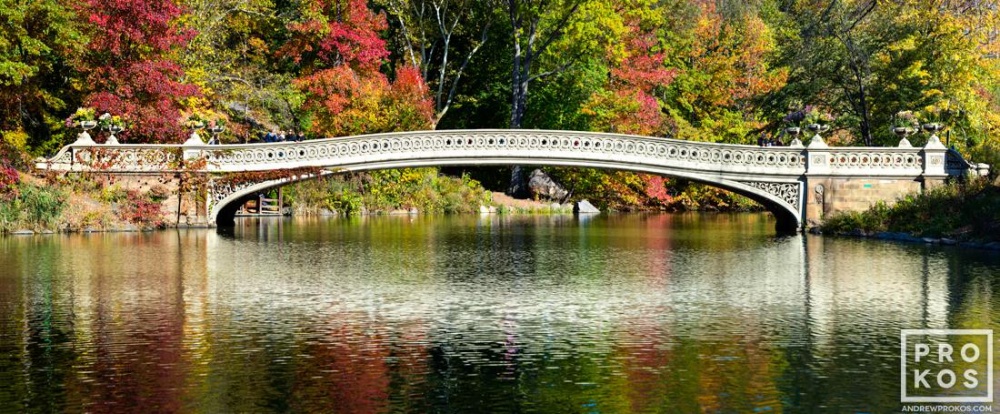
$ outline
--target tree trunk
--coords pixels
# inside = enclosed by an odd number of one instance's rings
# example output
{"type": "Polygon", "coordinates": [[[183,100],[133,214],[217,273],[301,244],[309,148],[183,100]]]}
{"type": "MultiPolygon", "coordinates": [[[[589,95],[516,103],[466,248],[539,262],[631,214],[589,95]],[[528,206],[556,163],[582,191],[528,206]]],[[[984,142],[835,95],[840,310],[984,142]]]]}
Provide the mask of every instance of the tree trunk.
{"type": "MultiPolygon", "coordinates": [[[[510,129],[518,129],[522,127],[523,117],[525,112],[528,88],[527,75],[517,69],[514,77],[512,103],[512,111],[510,129]]],[[[506,194],[515,198],[528,198],[528,189],[523,167],[519,165],[514,165],[511,170],[511,175],[509,184],[506,194]]]]}
{"type": "MultiPolygon", "coordinates": [[[[527,85],[528,80],[527,75],[523,69],[523,65],[527,63],[523,60],[521,45],[516,33],[517,27],[515,27],[514,38],[514,52],[511,76],[511,85],[512,89],[511,100],[511,115],[509,127],[512,129],[518,129],[522,127],[524,109],[523,105],[526,101],[527,85]]],[[[509,183],[506,194],[515,198],[526,198],[528,193],[527,188],[527,184],[522,166],[516,165],[512,167],[509,183]]],[[[512,16],[512,22],[516,20],[512,16]]]]}
{"type": "MultiPolygon", "coordinates": [[[[536,75],[533,79],[531,70],[534,59],[544,54],[550,44],[563,35],[565,29],[580,6],[580,1],[574,1],[569,9],[555,22],[543,22],[550,29],[546,35],[539,29],[544,14],[551,5],[548,0],[505,0],[511,24],[514,52],[511,75],[512,84],[510,129],[522,128],[527,104],[529,84],[531,80],[543,75],[536,75]]],[[[517,198],[525,198],[529,195],[522,166],[514,166],[511,171],[511,178],[507,194],[517,198]]],[[[556,73],[568,67],[569,62],[560,69],[551,73],[556,73]]]]}

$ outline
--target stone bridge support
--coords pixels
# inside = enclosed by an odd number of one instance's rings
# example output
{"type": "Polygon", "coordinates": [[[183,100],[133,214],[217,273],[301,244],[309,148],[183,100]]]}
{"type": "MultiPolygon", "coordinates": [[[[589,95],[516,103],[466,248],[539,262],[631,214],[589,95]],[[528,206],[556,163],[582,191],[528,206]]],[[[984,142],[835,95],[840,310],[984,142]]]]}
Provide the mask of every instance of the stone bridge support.
{"type": "Polygon", "coordinates": [[[863,211],[880,201],[891,204],[908,194],[919,192],[942,184],[950,177],[946,168],[947,149],[936,139],[931,139],[927,146],[920,148],[900,148],[893,153],[874,148],[828,147],[824,145],[812,146],[806,149],[807,170],[803,177],[805,192],[803,202],[804,228],[815,227],[831,214],[848,211],[863,211]]]}

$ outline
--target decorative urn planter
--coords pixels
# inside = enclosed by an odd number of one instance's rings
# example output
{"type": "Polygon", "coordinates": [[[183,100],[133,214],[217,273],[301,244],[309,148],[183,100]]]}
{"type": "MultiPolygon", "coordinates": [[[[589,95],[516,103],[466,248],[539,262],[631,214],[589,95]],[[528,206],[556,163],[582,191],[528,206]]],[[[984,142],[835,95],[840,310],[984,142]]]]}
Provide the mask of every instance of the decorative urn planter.
{"type": "Polygon", "coordinates": [[[908,127],[894,127],[892,130],[896,135],[902,138],[904,138],[909,135],[913,134],[916,131],[912,128],[908,127]]]}
{"type": "Polygon", "coordinates": [[[807,128],[811,131],[818,134],[821,133],[828,131],[830,127],[828,125],[816,123],[808,124],[807,128]]]}
{"type": "Polygon", "coordinates": [[[98,122],[94,120],[88,121],[79,121],[78,126],[83,130],[77,135],[77,139],[74,143],[74,145],[95,145],[96,143],[87,131],[97,127],[98,122]]]}
{"type": "Polygon", "coordinates": [[[109,145],[115,145],[120,144],[115,134],[122,132],[125,129],[121,126],[117,125],[111,125],[107,127],[110,132],[110,135],[104,144],[109,145]]]}
{"type": "Polygon", "coordinates": [[[923,124],[922,127],[925,131],[935,134],[943,129],[944,127],[942,124],[938,123],[926,123],[928,124],[923,124]]]}
{"type": "Polygon", "coordinates": [[[814,133],[809,142],[808,146],[811,148],[824,148],[828,146],[823,140],[820,134],[829,130],[829,126],[824,124],[813,123],[808,125],[807,124],[807,129],[814,133]]]}
{"type": "Polygon", "coordinates": [[[223,126],[216,126],[208,128],[208,131],[213,134],[218,134],[225,131],[225,127],[223,126]]]}
{"type": "Polygon", "coordinates": [[[912,134],[917,131],[913,128],[907,127],[894,127],[891,131],[901,138],[897,147],[906,148],[910,148],[913,146],[906,137],[912,134]]]}
{"type": "Polygon", "coordinates": [[[928,146],[938,148],[943,148],[944,146],[941,142],[939,137],[937,136],[937,132],[941,131],[944,127],[944,125],[940,123],[929,123],[922,125],[923,129],[931,134],[928,140],[928,146]]]}

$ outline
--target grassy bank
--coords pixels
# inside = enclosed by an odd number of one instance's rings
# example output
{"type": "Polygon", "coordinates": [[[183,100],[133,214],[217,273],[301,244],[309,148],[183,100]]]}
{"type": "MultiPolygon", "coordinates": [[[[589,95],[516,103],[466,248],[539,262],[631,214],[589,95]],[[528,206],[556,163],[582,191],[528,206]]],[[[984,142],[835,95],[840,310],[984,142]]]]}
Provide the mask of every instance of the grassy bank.
{"type": "Polygon", "coordinates": [[[436,168],[408,168],[329,176],[285,187],[284,194],[286,203],[291,204],[300,213],[318,212],[323,210],[350,215],[415,209],[422,213],[469,213],[478,212],[481,205],[491,205],[491,194],[476,181],[466,176],[452,177],[441,175],[436,168]]]}
{"type": "Polygon", "coordinates": [[[124,188],[116,184],[78,175],[68,175],[47,180],[21,174],[14,184],[7,187],[5,197],[0,198],[0,233],[27,232],[126,231],[148,230],[165,227],[164,214],[161,204],[168,194],[154,191],[144,192],[124,188]]]}
{"type": "Polygon", "coordinates": [[[823,233],[851,235],[875,235],[879,233],[902,233],[917,237],[946,238],[961,241],[1000,241],[1000,187],[985,180],[975,180],[968,183],[956,183],[943,186],[918,194],[908,195],[891,206],[880,202],[863,212],[848,212],[840,213],[826,219],[820,228],[823,233]]]}

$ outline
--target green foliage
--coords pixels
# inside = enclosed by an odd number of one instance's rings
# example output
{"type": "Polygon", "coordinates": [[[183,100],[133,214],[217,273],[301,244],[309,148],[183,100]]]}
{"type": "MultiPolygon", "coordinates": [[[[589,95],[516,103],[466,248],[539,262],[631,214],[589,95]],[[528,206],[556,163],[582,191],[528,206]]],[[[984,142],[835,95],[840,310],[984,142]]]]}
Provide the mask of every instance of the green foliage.
{"type": "Polygon", "coordinates": [[[901,232],[923,237],[948,237],[960,239],[995,239],[1000,229],[1000,188],[982,179],[964,183],[957,183],[941,186],[919,194],[911,194],[904,197],[891,206],[886,203],[880,202],[863,212],[852,212],[836,214],[826,219],[822,227],[823,232],[847,234],[861,232],[867,234],[882,232],[901,232]]]}
{"type": "Polygon", "coordinates": [[[113,186],[104,187],[101,191],[99,198],[99,200],[109,203],[119,203],[124,201],[129,198],[129,191],[124,189],[117,185],[111,185],[113,186]]]}
{"type": "Polygon", "coordinates": [[[996,51],[998,39],[987,27],[996,27],[999,11],[988,5],[963,6],[915,1],[894,2],[837,2],[831,3],[801,2],[787,7],[774,21],[784,25],[780,62],[791,70],[788,82],[770,101],[770,112],[774,115],[794,99],[817,103],[838,115],[839,121],[836,126],[855,142],[871,145],[895,145],[898,140],[890,130],[893,115],[898,111],[940,105],[951,107],[956,115],[949,121],[957,126],[974,142],[981,142],[992,124],[995,129],[997,120],[987,108],[998,97],[981,86],[997,76],[998,62],[986,56],[996,51]]]}
{"type": "Polygon", "coordinates": [[[22,229],[33,229],[38,230],[55,228],[61,213],[66,204],[66,194],[59,190],[21,182],[19,186],[19,195],[11,201],[0,201],[0,231],[7,232],[22,229]]]}
{"type": "MultiPolygon", "coordinates": [[[[648,0],[582,0],[489,2],[453,1],[438,14],[423,0],[338,1],[194,0],[155,3],[170,9],[151,20],[131,3],[89,0],[74,6],[60,0],[0,2],[0,134],[17,150],[48,156],[79,133],[62,123],[83,100],[118,115],[143,114],[143,119],[122,118],[118,121],[143,122],[156,117],[160,129],[129,128],[130,133],[161,139],[180,121],[177,104],[186,112],[201,107],[230,121],[226,133],[250,140],[264,129],[308,130],[320,136],[433,128],[494,128],[511,126],[513,106],[524,112],[517,124],[525,127],[634,133],[710,142],[753,143],[761,132],[777,133],[791,101],[807,102],[836,116],[828,143],[897,145],[890,128],[897,111],[920,110],[920,120],[944,122],[953,145],[977,161],[1000,166],[1000,39],[996,35],[1000,14],[993,3],[839,1],[835,2],[648,0]],[[524,102],[513,101],[513,58],[517,41],[531,93],[524,102]],[[157,92],[174,80],[201,90],[202,96],[157,92]],[[164,95],[155,106],[151,95],[164,95]],[[112,23],[105,16],[124,16],[112,23]]],[[[594,171],[562,173],[566,185],[599,204],[621,208],[745,208],[745,202],[673,180],[659,182],[630,173],[594,171]]],[[[475,189],[458,191],[460,198],[441,196],[471,181],[460,178],[405,182],[400,175],[378,172],[347,180],[312,197],[340,205],[339,210],[411,205],[430,211],[459,210],[473,203],[475,189]]],[[[100,185],[71,178],[68,184],[81,192],[99,189],[100,185]]],[[[17,185],[13,171],[5,171],[8,189],[17,185]]],[[[21,157],[7,166],[23,171],[27,166],[21,157]]],[[[918,146],[926,133],[910,138],[918,146]]]]}
{"type": "Polygon", "coordinates": [[[52,142],[61,143],[63,136],[59,121],[66,116],[60,112],[72,104],[79,102],[79,94],[76,88],[77,74],[68,67],[74,54],[82,49],[86,41],[79,29],[84,22],[80,17],[75,15],[66,2],[58,0],[37,0],[33,1],[0,1],[0,133],[7,131],[22,131],[28,133],[27,148],[34,152],[52,142]]]}
{"type": "Polygon", "coordinates": [[[674,191],[679,193],[669,207],[674,210],[683,211],[687,210],[706,211],[735,211],[739,212],[756,211],[764,211],[763,206],[746,197],[711,186],[679,180],[674,191]]]}
{"type": "Polygon", "coordinates": [[[386,212],[395,210],[415,208],[423,213],[470,213],[478,211],[479,206],[490,204],[490,194],[476,181],[466,176],[458,178],[439,175],[437,168],[409,168],[394,170],[384,170],[339,176],[326,177],[289,186],[285,193],[285,199],[299,206],[325,208],[349,215],[364,212],[386,212]]]}

